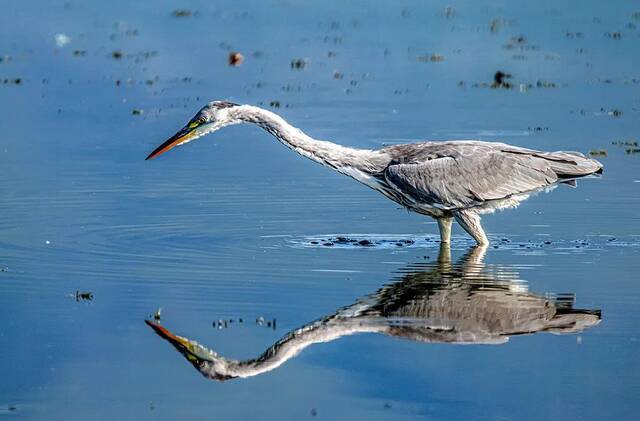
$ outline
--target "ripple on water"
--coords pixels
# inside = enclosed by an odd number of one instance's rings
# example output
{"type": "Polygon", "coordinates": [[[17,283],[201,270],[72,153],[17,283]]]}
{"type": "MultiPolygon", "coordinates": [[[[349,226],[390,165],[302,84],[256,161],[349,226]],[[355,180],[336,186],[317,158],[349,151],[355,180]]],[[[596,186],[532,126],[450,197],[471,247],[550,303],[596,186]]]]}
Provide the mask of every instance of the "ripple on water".
{"type": "MultiPolygon", "coordinates": [[[[300,237],[283,236],[287,245],[294,248],[347,249],[381,249],[385,250],[416,249],[432,249],[440,247],[440,239],[438,235],[430,234],[319,234],[300,237]]],[[[640,237],[632,236],[622,239],[606,235],[588,236],[583,239],[549,239],[534,241],[519,241],[514,236],[500,235],[490,236],[491,248],[501,250],[538,252],[551,251],[583,251],[600,250],[606,247],[640,247],[640,237]]],[[[475,244],[472,239],[465,236],[451,236],[451,247],[455,249],[462,249],[471,247],[475,244]]]]}

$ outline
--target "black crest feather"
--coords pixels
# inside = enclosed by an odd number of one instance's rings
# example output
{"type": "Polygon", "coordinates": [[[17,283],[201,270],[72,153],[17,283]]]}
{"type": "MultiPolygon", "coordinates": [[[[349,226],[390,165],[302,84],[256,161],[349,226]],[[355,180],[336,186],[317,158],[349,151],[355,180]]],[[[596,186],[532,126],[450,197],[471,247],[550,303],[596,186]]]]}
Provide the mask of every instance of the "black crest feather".
{"type": "Polygon", "coordinates": [[[236,106],[239,106],[239,104],[227,101],[214,101],[212,104],[215,108],[220,109],[228,108],[236,106]]]}

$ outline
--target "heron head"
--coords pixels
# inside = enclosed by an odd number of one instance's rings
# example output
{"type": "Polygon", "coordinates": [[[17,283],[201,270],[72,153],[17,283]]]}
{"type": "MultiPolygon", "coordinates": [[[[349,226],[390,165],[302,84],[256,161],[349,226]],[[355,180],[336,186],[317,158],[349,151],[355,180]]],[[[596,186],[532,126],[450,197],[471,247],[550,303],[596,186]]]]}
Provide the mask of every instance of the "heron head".
{"type": "Polygon", "coordinates": [[[166,340],[176,349],[204,376],[213,380],[222,381],[228,380],[238,377],[234,372],[234,368],[238,361],[226,359],[215,352],[189,339],[175,335],[167,329],[153,321],[145,320],[145,323],[149,326],[161,337],[166,340]]]}
{"type": "Polygon", "coordinates": [[[209,103],[198,111],[194,117],[181,129],[169,139],[155,149],[145,160],[152,159],[164,153],[177,146],[187,143],[204,135],[217,130],[225,126],[240,122],[232,116],[231,110],[240,105],[225,101],[214,101],[209,103]]]}

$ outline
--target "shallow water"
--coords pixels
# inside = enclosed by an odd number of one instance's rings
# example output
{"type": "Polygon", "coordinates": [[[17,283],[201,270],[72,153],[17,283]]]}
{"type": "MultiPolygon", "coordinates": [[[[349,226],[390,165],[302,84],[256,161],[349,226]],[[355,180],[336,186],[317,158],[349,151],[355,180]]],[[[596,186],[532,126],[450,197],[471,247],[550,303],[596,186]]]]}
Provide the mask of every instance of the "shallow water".
{"type": "MultiPolygon", "coordinates": [[[[639,140],[638,3],[561,5],[549,1],[526,5],[435,2],[376,5],[360,2],[308,6],[300,2],[112,2],[91,5],[78,2],[38,1],[3,5],[0,20],[0,190],[0,416],[28,419],[209,419],[301,418],[350,419],[541,419],[635,419],[640,408],[639,348],[640,156],[613,142],[639,140]],[[431,220],[405,212],[376,193],[292,153],[256,127],[234,126],[145,163],[144,156],[184,124],[206,100],[225,99],[270,107],[313,136],[363,148],[428,139],[472,138],[501,141],[543,150],[607,150],[604,176],[535,196],[516,209],[483,218],[492,243],[483,258],[463,269],[471,241],[455,226],[451,264],[438,261],[437,226],[431,220]],[[560,336],[538,327],[528,335],[506,328],[492,344],[454,344],[387,333],[391,328],[448,331],[453,321],[421,313],[399,316],[379,309],[361,325],[386,330],[344,336],[306,347],[300,354],[259,375],[220,382],[209,381],[143,321],[161,307],[161,325],[176,335],[194,340],[227,358],[244,360],[257,357],[290,332],[359,303],[424,304],[446,288],[476,296],[500,290],[501,302],[516,306],[534,298],[555,307],[601,311],[601,321],[560,336]],[[489,89],[496,70],[512,74],[513,89],[489,89]],[[237,69],[226,64],[230,49],[247,58],[237,69]],[[416,278],[418,288],[392,288],[416,278]],[[305,59],[305,69],[291,69],[294,59],[305,59]],[[57,33],[70,38],[65,46],[56,46],[57,33]],[[74,297],[76,291],[93,293],[91,300],[74,297]],[[192,16],[174,17],[173,10],[193,11],[192,16]],[[369,243],[334,242],[338,236],[369,243]]],[[[471,297],[449,305],[482,315],[471,297]]],[[[469,326],[465,342],[479,334],[469,326]]]]}

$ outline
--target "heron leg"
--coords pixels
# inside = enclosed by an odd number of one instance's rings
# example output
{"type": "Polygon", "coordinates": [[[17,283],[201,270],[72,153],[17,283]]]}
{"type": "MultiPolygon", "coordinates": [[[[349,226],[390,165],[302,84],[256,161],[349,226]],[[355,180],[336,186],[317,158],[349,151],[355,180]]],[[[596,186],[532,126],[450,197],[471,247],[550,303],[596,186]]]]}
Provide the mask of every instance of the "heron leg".
{"type": "Polygon", "coordinates": [[[441,239],[441,243],[450,244],[451,230],[453,219],[451,216],[445,216],[443,217],[437,218],[438,225],[441,239]]]}
{"type": "Polygon", "coordinates": [[[454,212],[454,216],[457,221],[467,233],[468,233],[474,238],[478,245],[488,245],[489,242],[485,234],[480,222],[480,217],[476,212],[463,210],[463,211],[454,212]]]}

